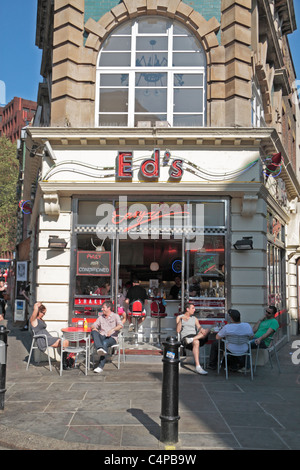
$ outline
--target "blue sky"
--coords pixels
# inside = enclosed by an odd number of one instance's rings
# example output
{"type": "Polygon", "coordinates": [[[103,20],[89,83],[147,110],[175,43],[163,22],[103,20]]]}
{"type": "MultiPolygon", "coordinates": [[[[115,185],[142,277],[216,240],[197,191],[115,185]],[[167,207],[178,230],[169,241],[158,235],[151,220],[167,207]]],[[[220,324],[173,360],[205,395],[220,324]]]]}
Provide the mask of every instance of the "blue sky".
{"type": "MultiPolygon", "coordinates": [[[[0,51],[0,102],[2,105],[7,103],[15,96],[35,101],[37,100],[38,85],[42,78],[40,75],[41,52],[35,44],[37,0],[0,0],[0,16],[1,20],[0,41],[1,46],[0,51]],[[3,81],[5,84],[6,95],[5,93],[6,103],[2,103],[3,89],[3,81]]],[[[296,12],[296,19],[299,29],[289,36],[290,45],[297,76],[300,80],[300,0],[294,0],[294,4],[296,12]]]]}

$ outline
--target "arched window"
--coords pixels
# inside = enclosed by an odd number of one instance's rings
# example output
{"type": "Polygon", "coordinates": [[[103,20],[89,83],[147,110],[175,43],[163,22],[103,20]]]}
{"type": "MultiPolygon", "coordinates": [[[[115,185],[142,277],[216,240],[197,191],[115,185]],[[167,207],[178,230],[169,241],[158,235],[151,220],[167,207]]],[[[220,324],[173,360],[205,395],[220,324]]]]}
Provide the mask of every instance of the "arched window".
{"type": "Polygon", "coordinates": [[[189,30],[180,23],[169,19],[148,16],[138,18],[115,29],[104,43],[99,55],[97,67],[96,112],[95,120],[96,126],[126,126],[133,127],[142,121],[150,121],[153,127],[157,121],[163,121],[174,127],[196,127],[205,125],[206,58],[202,46],[189,30]]]}

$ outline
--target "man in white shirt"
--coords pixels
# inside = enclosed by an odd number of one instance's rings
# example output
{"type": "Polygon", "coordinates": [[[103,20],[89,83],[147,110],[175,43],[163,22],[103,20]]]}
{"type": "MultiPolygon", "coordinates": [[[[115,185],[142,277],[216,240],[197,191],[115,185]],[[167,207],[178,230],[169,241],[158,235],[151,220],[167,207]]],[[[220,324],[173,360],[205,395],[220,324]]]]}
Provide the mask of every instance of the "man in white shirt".
{"type": "Polygon", "coordinates": [[[116,344],[119,332],[123,328],[123,324],[120,319],[119,315],[112,311],[113,305],[111,301],[105,301],[102,305],[102,313],[94,323],[92,327],[92,331],[91,334],[93,339],[96,350],[100,357],[98,366],[94,370],[95,373],[99,373],[103,372],[103,369],[106,362],[106,356],[108,348],[113,345],[116,344]]]}
{"type": "MultiPolygon", "coordinates": [[[[230,323],[226,324],[218,333],[216,336],[216,340],[221,339],[231,334],[236,335],[248,335],[250,340],[253,336],[253,331],[250,325],[246,323],[240,321],[240,313],[238,310],[230,309],[228,312],[230,319],[230,323]]],[[[210,359],[207,368],[212,369],[217,369],[218,349],[218,341],[216,341],[211,344],[210,359]]],[[[243,344],[241,345],[228,343],[227,348],[230,352],[243,356],[243,353],[247,352],[248,348],[247,344],[243,344]]],[[[222,350],[223,345],[225,344],[221,342],[220,346],[222,350]]]]}

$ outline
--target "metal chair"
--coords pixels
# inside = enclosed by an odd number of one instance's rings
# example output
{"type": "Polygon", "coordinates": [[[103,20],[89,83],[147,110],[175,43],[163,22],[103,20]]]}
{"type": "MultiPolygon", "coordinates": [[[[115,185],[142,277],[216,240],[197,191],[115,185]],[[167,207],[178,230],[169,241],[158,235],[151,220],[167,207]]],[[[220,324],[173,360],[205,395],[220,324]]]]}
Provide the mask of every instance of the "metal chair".
{"type": "Polygon", "coordinates": [[[134,329],[135,343],[137,346],[138,342],[138,320],[146,315],[145,314],[145,313],[142,302],[139,300],[137,300],[132,303],[132,305],[129,312],[128,310],[128,317],[129,315],[133,321],[133,318],[135,323],[134,325],[134,329]]]}
{"type": "Polygon", "coordinates": [[[154,301],[151,303],[150,310],[150,314],[152,318],[156,318],[158,321],[158,329],[157,333],[158,337],[158,342],[156,345],[161,348],[161,319],[166,317],[168,313],[165,313],[165,308],[161,303],[160,301],[154,301]]]}
{"type": "MultiPolygon", "coordinates": [[[[251,380],[253,380],[253,375],[252,358],[250,338],[248,335],[228,335],[221,340],[224,342],[224,351],[225,363],[226,379],[228,379],[228,356],[239,357],[244,356],[249,357],[250,365],[251,380]],[[232,344],[239,345],[247,344],[247,351],[242,354],[240,353],[234,353],[227,349],[228,343],[232,344]]],[[[218,374],[220,370],[220,344],[219,342],[218,353],[218,374]]],[[[245,362],[245,376],[246,374],[246,360],[245,362]]]]}
{"type": "MultiPolygon", "coordinates": [[[[273,368],[273,363],[272,361],[271,354],[274,353],[279,373],[281,373],[281,370],[278,356],[276,347],[278,342],[279,328],[274,334],[268,347],[261,350],[266,350],[268,353],[268,357],[270,364],[271,368],[273,368]]],[[[257,348],[255,361],[254,372],[256,372],[257,362],[260,348],[258,344],[257,348]]]]}
{"type": "MultiPolygon", "coordinates": [[[[178,351],[179,357],[179,369],[181,366],[181,360],[185,360],[181,358],[184,357],[182,358],[186,358],[188,353],[190,353],[189,355],[194,358],[192,349],[189,349],[185,347],[182,343],[182,341],[180,333],[177,333],[177,339],[181,344],[179,348],[179,353],[178,351]]],[[[200,346],[199,351],[199,358],[201,362],[203,364],[204,370],[206,367],[206,357],[205,348],[206,344],[202,345],[204,346],[200,346]],[[201,351],[204,351],[204,353],[201,357],[201,351]]]]}
{"type": "Polygon", "coordinates": [[[83,332],[73,331],[75,332],[63,332],[63,336],[61,342],[61,351],[60,372],[60,376],[62,375],[63,365],[62,357],[64,352],[68,352],[76,354],[76,355],[82,352],[86,353],[85,354],[85,374],[86,376],[89,366],[89,360],[90,342],[89,333],[83,332]],[[69,341],[69,345],[64,347],[63,344],[65,340],[69,341]]]}
{"type": "MultiPolygon", "coordinates": [[[[120,369],[121,357],[121,349],[122,351],[123,363],[125,363],[125,353],[124,338],[123,333],[121,330],[118,335],[118,339],[117,343],[109,347],[108,349],[115,350],[118,352],[118,363],[117,368],[120,369]]],[[[92,354],[93,368],[95,365],[94,357],[95,351],[94,342],[93,345],[93,350],[92,354]]]]}
{"type": "MultiPolygon", "coordinates": [[[[52,371],[51,361],[49,348],[53,346],[48,346],[48,339],[47,335],[43,334],[34,334],[33,332],[33,337],[32,339],[30,351],[28,359],[27,364],[26,370],[28,370],[33,350],[35,349],[39,349],[37,345],[36,340],[39,338],[44,338],[46,343],[46,348],[45,352],[47,353],[50,371],[52,371]]],[[[59,335],[56,331],[52,331],[48,333],[55,334],[59,339],[59,335]]],[[[55,353],[55,358],[56,356],[56,348],[53,348],[53,349],[55,353]]]]}

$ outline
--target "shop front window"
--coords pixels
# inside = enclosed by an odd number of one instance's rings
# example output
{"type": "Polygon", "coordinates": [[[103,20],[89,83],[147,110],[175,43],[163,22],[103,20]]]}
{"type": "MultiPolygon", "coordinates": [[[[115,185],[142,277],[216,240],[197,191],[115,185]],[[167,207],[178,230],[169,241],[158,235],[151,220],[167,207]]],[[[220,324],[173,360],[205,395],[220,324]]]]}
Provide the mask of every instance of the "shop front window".
{"type": "Polygon", "coordinates": [[[206,76],[206,59],[204,51],[200,43],[187,28],[178,22],[163,18],[146,16],[116,28],[104,43],[99,55],[97,71],[96,126],[138,126],[140,121],[149,121],[153,127],[158,120],[166,122],[171,126],[204,126],[206,106],[205,98],[206,76]]]}
{"type": "Polygon", "coordinates": [[[74,303],[75,311],[75,315],[82,316],[97,316],[102,304],[106,300],[111,300],[112,294],[112,270],[111,247],[111,241],[108,239],[104,240],[100,240],[93,234],[88,235],[82,234],[77,236],[77,245],[75,273],[76,277],[75,288],[75,299],[74,303]]]}
{"type": "Polygon", "coordinates": [[[119,300],[118,295],[125,292],[127,287],[134,278],[138,278],[147,291],[150,298],[163,297],[173,311],[172,316],[183,308],[183,303],[188,299],[196,305],[196,314],[202,318],[224,319],[226,308],[226,277],[227,267],[226,248],[228,200],[182,201],[126,201],[125,210],[118,199],[109,201],[78,201],[75,224],[76,254],[74,301],[75,315],[90,314],[97,315],[104,300],[109,298],[118,304],[119,300]],[[178,282],[180,277],[180,287],[175,298],[171,295],[173,284],[178,282]]]}
{"type": "Polygon", "coordinates": [[[285,294],[284,269],[283,269],[285,257],[284,242],[284,224],[280,222],[279,218],[275,216],[270,212],[267,213],[267,236],[268,240],[267,247],[267,278],[268,300],[268,305],[275,305],[279,310],[284,307],[285,299],[285,294]]]}

